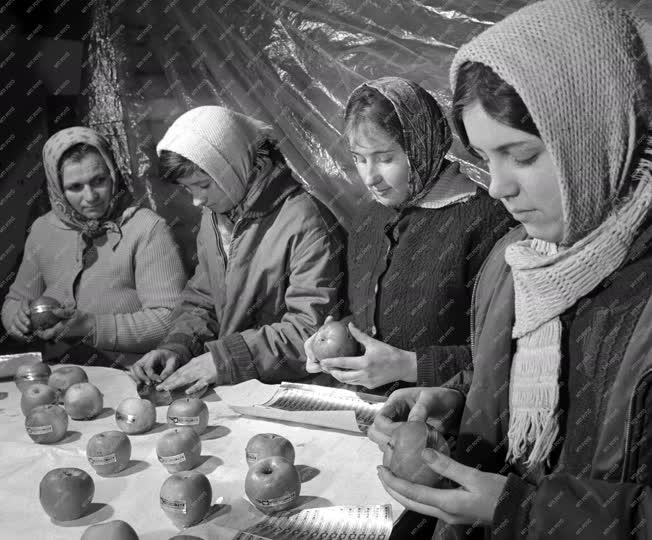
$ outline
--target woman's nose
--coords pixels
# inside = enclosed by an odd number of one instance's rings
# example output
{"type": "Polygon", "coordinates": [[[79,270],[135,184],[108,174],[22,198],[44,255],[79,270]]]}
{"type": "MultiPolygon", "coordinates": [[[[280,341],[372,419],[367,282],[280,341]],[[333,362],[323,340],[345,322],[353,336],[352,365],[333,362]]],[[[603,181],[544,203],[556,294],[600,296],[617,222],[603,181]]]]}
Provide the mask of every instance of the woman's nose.
{"type": "Polygon", "coordinates": [[[99,195],[96,190],[92,188],[93,187],[87,185],[84,189],[84,198],[87,202],[91,202],[95,201],[98,197],[99,195]]]}
{"type": "Polygon", "coordinates": [[[490,182],[488,191],[490,196],[495,199],[502,199],[514,197],[519,191],[519,185],[515,176],[506,167],[499,164],[493,164],[489,163],[490,182]]]}
{"type": "Polygon", "coordinates": [[[382,182],[383,179],[376,166],[372,164],[373,165],[367,165],[362,176],[364,184],[369,188],[372,188],[378,184],[382,182]]]}

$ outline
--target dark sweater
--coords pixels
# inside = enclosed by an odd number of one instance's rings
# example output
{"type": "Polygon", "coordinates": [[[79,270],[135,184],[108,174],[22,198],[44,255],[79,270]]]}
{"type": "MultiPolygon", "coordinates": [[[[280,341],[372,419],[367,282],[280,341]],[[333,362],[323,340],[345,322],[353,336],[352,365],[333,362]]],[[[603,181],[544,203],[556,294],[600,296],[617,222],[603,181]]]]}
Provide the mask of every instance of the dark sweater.
{"type": "Polygon", "coordinates": [[[483,190],[479,189],[477,195],[466,201],[438,209],[411,208],[399,214],[395,210],[377,205],[354,225],[349,236],[348,261],[349,280],[348,287],[350,307],[356,326],[370,335],[403,350],[416,351],[418,368],[417,385],[434,386],[441,384],[460,370],[470,367],[453,364],[438,370],[434,359],[442,356],[436,352],[443,346],[468,346],[470,328],[469,313],[474,279],[485,258],[495,243],[514,223],[500,202],[494,200],[483,190]]]}

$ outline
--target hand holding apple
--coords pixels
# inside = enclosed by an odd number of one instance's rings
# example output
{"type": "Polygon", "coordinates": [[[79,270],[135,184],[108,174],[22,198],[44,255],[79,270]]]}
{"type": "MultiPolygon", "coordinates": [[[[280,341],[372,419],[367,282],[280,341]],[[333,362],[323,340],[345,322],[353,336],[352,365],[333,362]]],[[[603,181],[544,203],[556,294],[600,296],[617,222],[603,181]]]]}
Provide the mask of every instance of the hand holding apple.
{"type": "Polygon", "coordinates": [[[87,382],[73,384],[67,389],[64,396],[64,408],[71,418],[77,420],[88,420],[96,417],[103,410],[103,395],[97,387],[87,382]]]}
{"type": "Polygon", "coordinates": [[[193,428],[199,436],[206,430],[209,415],[207,406],[201,399],[186,397],[174,401],[169,407],[167,413],[167,418],[169,426],[188,426],[193,428]]]}
{"type": "Polygon", "coordinates": [[[181,426],[162,433],[157,443],[156,450],[158,458],[162,465],[171,473],[188,470],[193,468],[198,464],[201,453],[201,440],[195,431],[190,426],[181,426]]]}
{"type": "Polygon", "coordinates": [[[312,338],[311,345],[312,352],[316,361],[320,362],[327,358],[334,358],[344,356],[357,356],[360,351],[360,346],[346,324],[341,321],[337,321],[329,317],[325,323],[312,338]]]}
{"type": "Polygon", "coordinates": [[[137,398],[126,398],[120,402],[115,411],[115,415],[116,423],[121,430],[129,434],[139,434],[144,433],[152,429],[156,421],[156,410],[153,404],[148,400],[137,398]]]}
{"type": "Polygon", "coordinates": [[[212,504],[212,489],[209,481],[205,475],[195,471],[176,472],[166,479],[160,490],[160,505],[164,512],[178,528],[188,527],[200,522],[206,515],[212,504]]]}
{"type": "Polygon", "coordinates": [[[110,475],[115,474],[125,469],[129,462],[131,455],[131,444],[126,434],[120,431],[113,430],[102,432],[92,436],[87,443],[86,452],[88,462],[95,470],[99,475],[110,475]]]}
{"type": "Polygon", "coordinates": [[[81,540],[138,540],[138,536],[134,529],[127,523],[121,520],[114,520],[106,522],[92,525],[85,530],[81,537],[81,540]]]}
{"type": "Polygon", "coordinates": [[[29,301],[23,299],[20,303],[6,329],[8,334],[18,341],[23,342],[29,341],[32,336],[33,328],[30,317],[29,301]]]}
{"type": "Polygon", "coordinates": [[[62,305],[55,299],[46,296],[42,296],[29,302],[29,310],[31,325],[35,330],[44,330],[57,324],[60,319],[54,313],[55,310],[61,309],[62,305]]]}
{"type": "Polygon", "coordinates": [[[14,381],[22,394],[27,388],[34,383],[47,384],[51,371],[50,367],[45,362],[36,362],[36,363],[19,366],[14,377],[14,381]]]}
{"type": "Polygon", "coordinates": [[[286,458],[292,464],[294,464],[295,458],[295,451],[293,446],[289,440],[279,435],[271,433],[264,433],[256,435],[250,439],[246,446],[245,453],[247,462],[250,466],[257,461],[268,457],[279,456],[286,458]]]}
{"type": "Polygon", "coordinates": [[[39,487],[39,497],[42,507],[49,516],[58,521],[68,521],[77,519],[85,514],[93,499],[95,488],[92,478],[83,470],[76,468],[57,468],[48,472],[41,481],[39,487]]]}
{"type": "Polygon", "coordinates": [[[68,416],[63,408],[58,405],[52,404],[35,406],[29,413],[25,420],[25,426],[27,433],[34,442],[41,444],[49,444],[58,442],[64,438],[66,434],[68,426],[68,416]]]}
{"type": "Polygon", "coordinates": [[[21,397],[21,410],[26,417],[29,414],[33,408],[41,405],[57,403],[58,399],[57,393],[54,389],[47,385],[39,383],[34,383],[25,390],[21,397]]]}
{"type": "Polygon", "coordinates": [[[273,456],[254,462],[250,467],[245,480],[245,493],[254,506],[265,513],[272,513],[288,509],[295,505],[300,493],[301,487],[300,475],[294,466],[286,458],[279,456],[273,456]]]}

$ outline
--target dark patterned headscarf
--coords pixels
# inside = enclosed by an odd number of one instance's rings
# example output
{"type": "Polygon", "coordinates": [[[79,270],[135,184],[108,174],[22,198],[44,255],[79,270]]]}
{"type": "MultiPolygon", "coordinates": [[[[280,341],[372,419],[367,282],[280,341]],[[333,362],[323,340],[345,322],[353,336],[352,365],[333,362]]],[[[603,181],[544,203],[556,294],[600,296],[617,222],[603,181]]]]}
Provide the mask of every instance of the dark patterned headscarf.
{"type": "Polygon", "coordinates": [[[84,237],[91,238],[98,236],[105,232],[112,231],[121,234],[120,227],[118,222],[123,213],[132,202],[132,198],[118,169],[109,144],[107,140],[95,131],[89,128],[80,126],[63,129],[50,137],[43,147],[43,160],[48,188],[48,193],[53,212],[64,223],[72,228],[81,232],[84,237]],[[62,179],[59,174],[61,157],[70,148],[79,144],[84,144],[92,147],[99,152],[107,166],[112,180],[112,191],[109,206],[103,217],[99,219],[90,219],[82,215],[74,209],[65,196],[62,179]]]}
{"type": "Polygon", "coordinates": [[[452,143],[452,135],[448,123],[435,98],[419,85],[412,81],[396,77],[384,77],[374,80],[365,82],[353,91],[349,100],[353,99],[359,89],[366,87],[375,89],[393,105],[402,127],[404,147],[410,166],[410,196],[399,208],[415,206],[419,200],[426,196],[437,181],[447,162],[444,158],[452,143]]]}

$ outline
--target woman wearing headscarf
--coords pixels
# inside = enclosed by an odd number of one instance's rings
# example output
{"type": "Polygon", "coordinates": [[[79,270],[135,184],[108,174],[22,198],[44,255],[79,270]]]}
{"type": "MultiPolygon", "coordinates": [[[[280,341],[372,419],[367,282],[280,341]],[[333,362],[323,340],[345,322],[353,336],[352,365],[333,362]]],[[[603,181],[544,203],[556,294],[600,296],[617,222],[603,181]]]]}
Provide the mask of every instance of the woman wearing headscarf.
{"type": "Polygon", "coordinates": [[[339,315],[345,253],[342,233],[336,219],[325,206],[308,194],[293,176],[273,138],[271,127],[257,120],[222,107],[204,106],[187,111],[173,123],[157,146],[165,179],[182,185],[190,191],[195,205],[204,208],[197,238],[197,267],[183,294],[182,302],[176,311],[173,327],[157,349],[144,357],[131,370],[135,379],[146,382],[162,382],[160,388],[171,390],[185,385],[189,394],[209,384],[233,384],[254,378],[271,383],[306,378],[303,342],[329,314],[339,315]]]}
{"type": "Polygon", "coordinates": [[[349,330],[363,348],[362,356],[315,360],[310,339],[306,344],[307,370],[311,372],[326,371],[342,383],[359,385],[389,393],[399,385],[433,386],[443,384],[460,370],[470,366],[468,313],[473,281],[485,257],[499,238],[514,224],[502,206],[460,171],[459,164],[445,159],[452,141],[450,128],[436,100],[422,87],[411,81],[395,77],[387,77],[363,83],[350,95],[345,114],[345,131],[358,174],[377,202],[351,228],[348,246],[348,291],[351,314],[349,330]],[[448,361],[452,354],[460,365],[448,361]]]}
{"type": "MultiPolygon", "coordinates": [[[[423,454],[430,467],[455,483],[451,489],[436,489],[405,482],[381,467],[380,476],[388,492],[407,507],[440,518],[435,538],[650,538],[652,518],[650,419],[652,404],[652,247],[652,140],[649,133],[652,78],[637,20],[627,12],[594,0],[545,0],[517,11],[464,46],[456,54],[451,69],[456,125],[468,147],[488,161],[491,177],[490,194],[501,201],[522,225],[499,242],[478,278],[473,311],[473,379],[467,389],[453,458],[429,450],[423,454]]],[[[420,420],[436,414],[438,388],[417,394],[397,393],[385,412],[418,408],[420,420]]]]}
{"type": "MultiPolygon", "coordinates": [[[[82,343],[97,350],[124,367],[161,340],[170,327],[172,311],[185,284],[185,275],[179,254],[166,222],[154,212],[135,204],[117,167],[108,141],[92,129],[84,127],[72,127],[56,132],[43,147],[43,160],[52,210],[34,222],[26,242],[23,261],[2,307],[2,321],[9,334],[20,340],[30,339],[34,332],[29,319],[29,302],[43,295],[58,301],[63,307],[56,313],[62,320],[50,328],[37,331],[38,336],[50,342],[57,342],[65,348],[82,343]]],[[[70,353],[61,360],[74,361],[70,353]]],[[[88,354],[88,362],[94,363],[92,355],[88,354]]],[[[63,350],[49,347],[48,351],[63,350]]]]}

